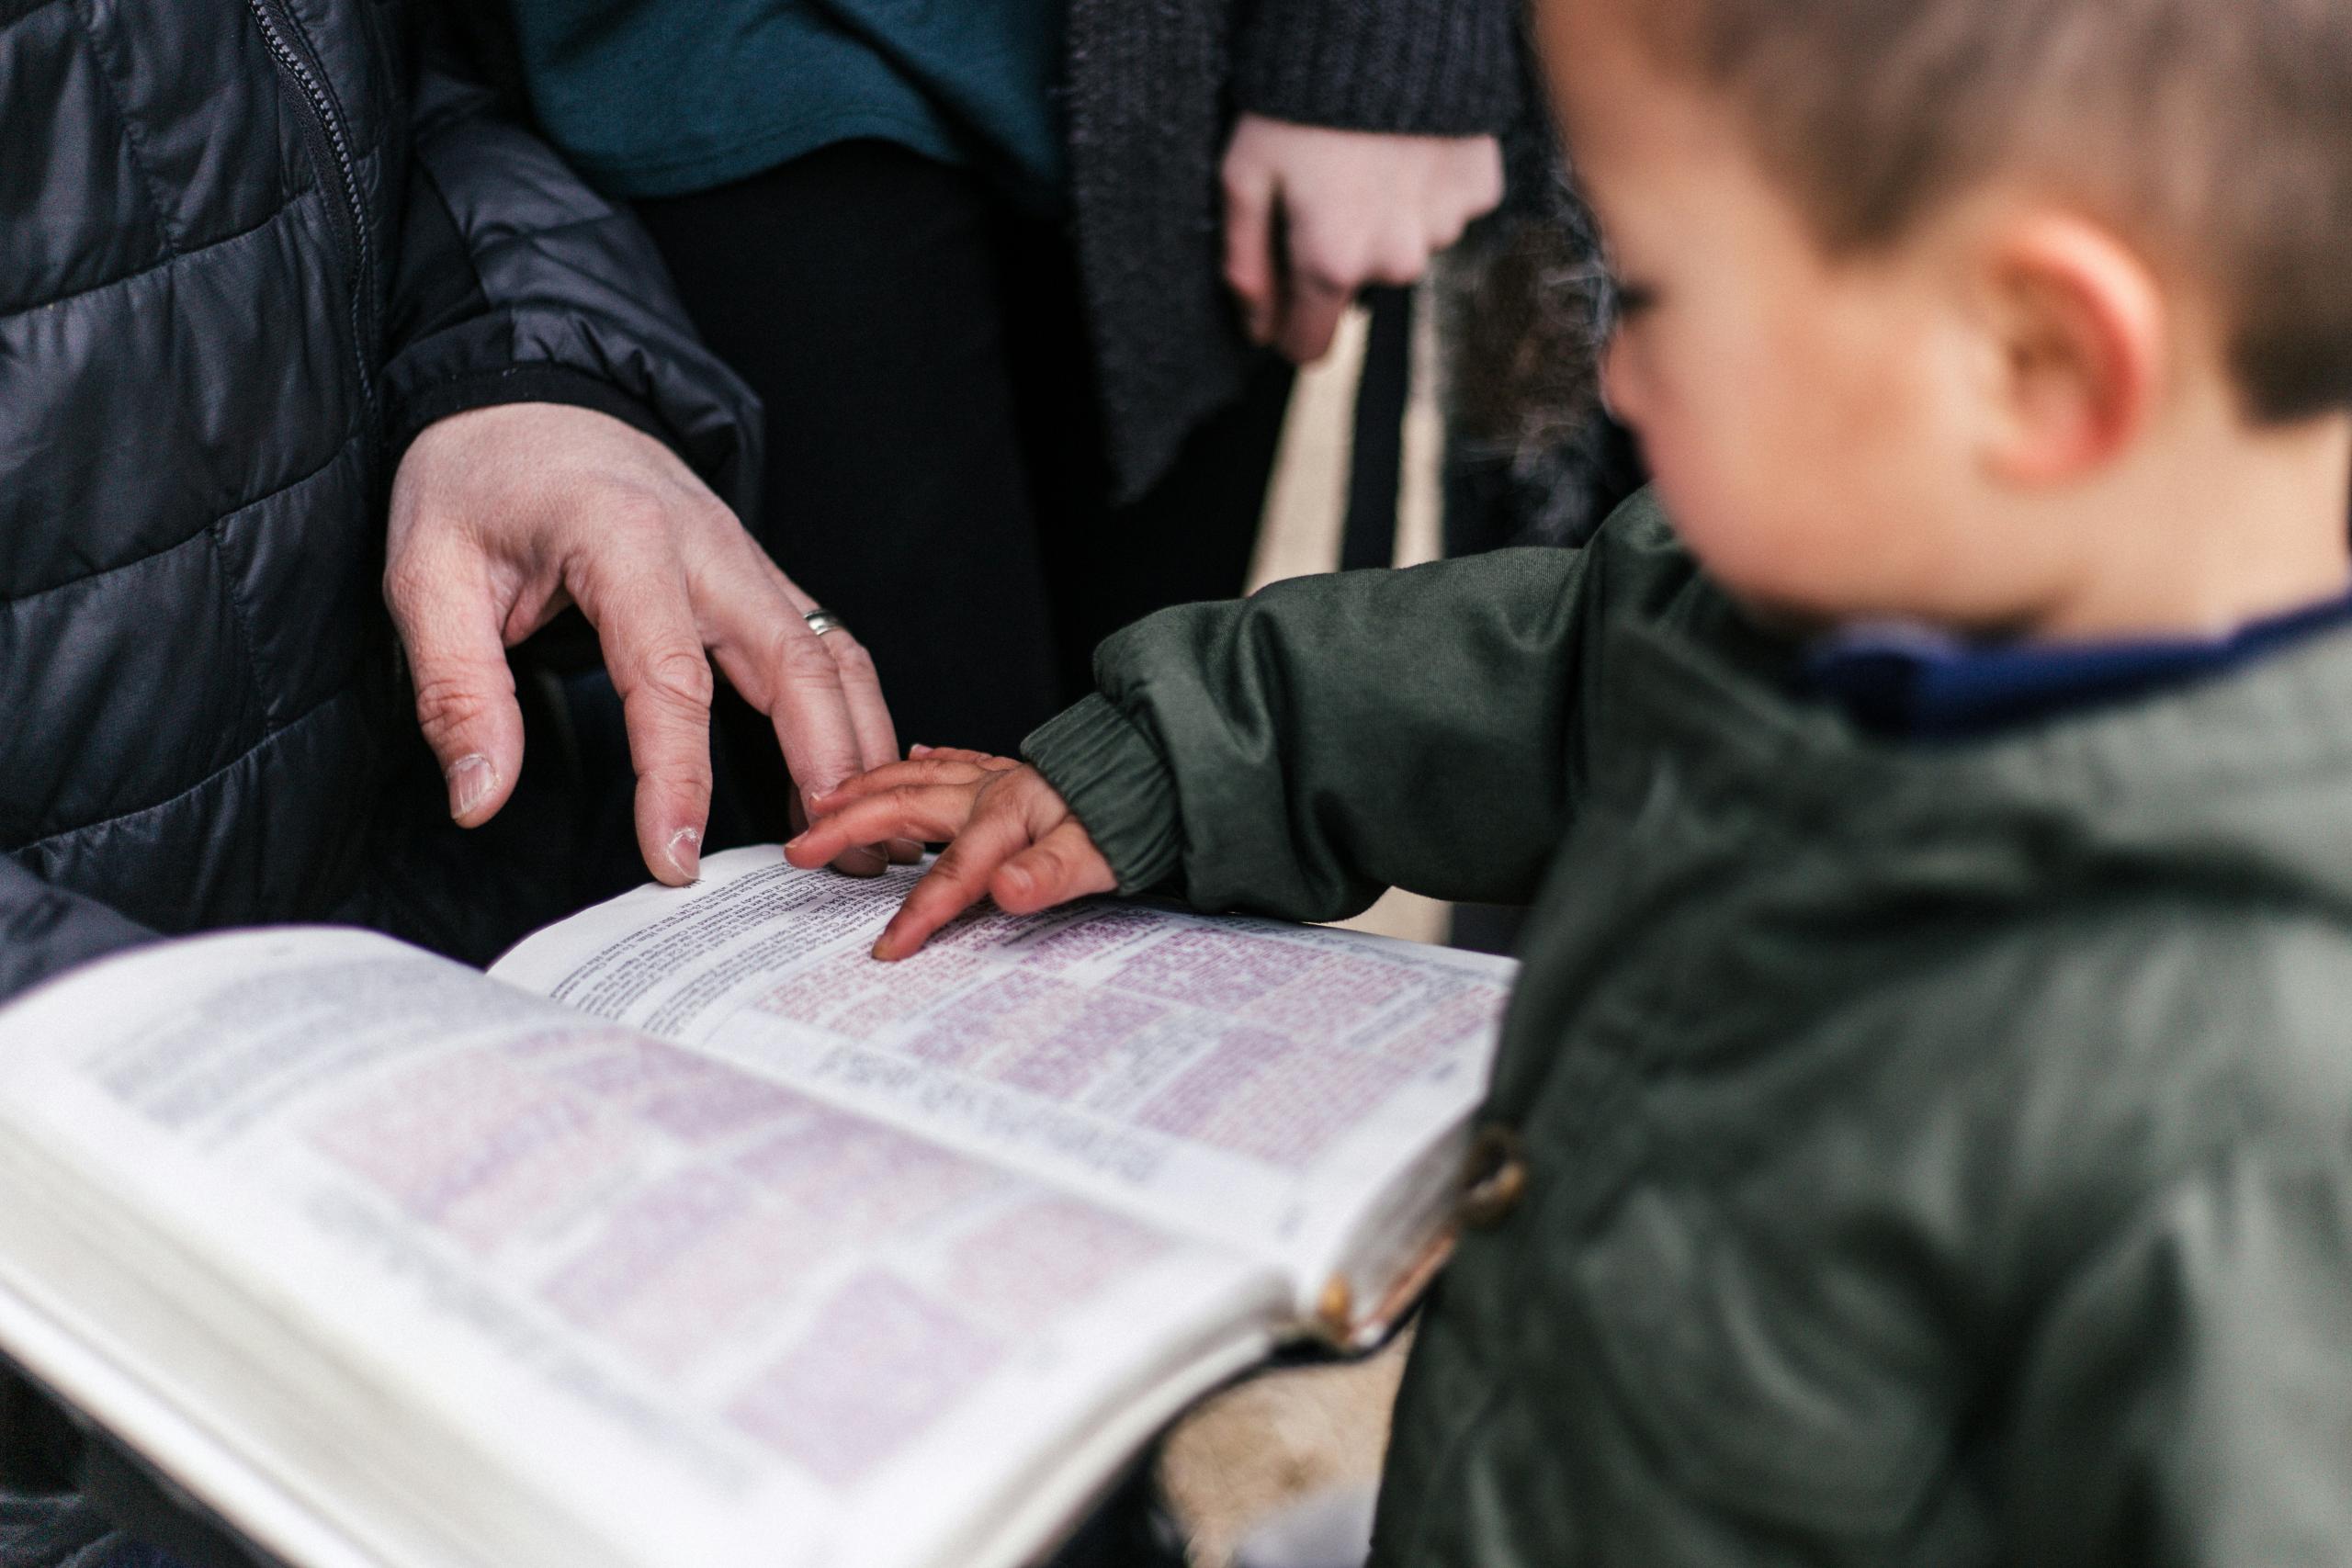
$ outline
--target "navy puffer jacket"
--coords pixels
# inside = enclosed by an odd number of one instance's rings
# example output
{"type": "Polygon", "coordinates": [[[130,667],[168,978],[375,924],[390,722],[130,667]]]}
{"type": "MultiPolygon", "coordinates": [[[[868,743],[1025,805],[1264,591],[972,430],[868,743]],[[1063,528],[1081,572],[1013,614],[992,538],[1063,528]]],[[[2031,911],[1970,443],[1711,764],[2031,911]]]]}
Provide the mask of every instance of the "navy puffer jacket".
{"type": "Polygon", "coordinates": [[[490,97],[446,71],[404,0],[0,0],[0,997],[137,934],[330,915],[363,875],[384,756],[413,734],[379,590],[389,474],[404,442],[434,419],[486,403],[547,400],[601,408],[666,438],[741,510],[756,472],[756,403],[693,338],[633,220],[588,192],[542,145],[496,117],[490,97]]]}

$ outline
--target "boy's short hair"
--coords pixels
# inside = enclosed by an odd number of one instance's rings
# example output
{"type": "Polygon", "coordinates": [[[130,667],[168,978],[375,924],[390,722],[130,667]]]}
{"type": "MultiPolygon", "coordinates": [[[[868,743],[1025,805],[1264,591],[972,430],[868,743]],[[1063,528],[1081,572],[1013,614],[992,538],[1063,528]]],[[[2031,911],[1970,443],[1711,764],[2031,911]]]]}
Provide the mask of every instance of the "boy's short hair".
{"type": "Polygon", "coordinates": [[[1618,0],[1666,69],[1730,95],[1755,132],[1766,167],[1801,203],[1833,254],[1890,243],[1947,200],[1992,175],[2024,171],[2091,207],[2167,265],[2187,266],[2225,313],[2231,361],[2255,419],[2281,423],[2352,408],[2352,0],[1618,0]]]}

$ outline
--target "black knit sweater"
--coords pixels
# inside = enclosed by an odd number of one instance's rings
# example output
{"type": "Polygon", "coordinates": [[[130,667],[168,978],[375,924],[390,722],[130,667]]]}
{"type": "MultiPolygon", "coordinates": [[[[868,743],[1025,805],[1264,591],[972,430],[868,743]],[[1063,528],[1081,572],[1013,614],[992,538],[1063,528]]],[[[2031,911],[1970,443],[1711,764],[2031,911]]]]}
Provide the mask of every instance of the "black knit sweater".
{"type": "Polygon", "coordinates": [[[1195,421],[1236,394],[1249,354],[1222,277],[1222,209],[1217,169],[1235,111],[1336,128],[1438,135],[1498,133],[1512,126],[1524,102],[1518,0],[1070,0],[1068,37],[1072,195],[1086,301],[1097,356],[1112,468],[1123,497],[1137,493],[1165,468],[1195,421]]]}

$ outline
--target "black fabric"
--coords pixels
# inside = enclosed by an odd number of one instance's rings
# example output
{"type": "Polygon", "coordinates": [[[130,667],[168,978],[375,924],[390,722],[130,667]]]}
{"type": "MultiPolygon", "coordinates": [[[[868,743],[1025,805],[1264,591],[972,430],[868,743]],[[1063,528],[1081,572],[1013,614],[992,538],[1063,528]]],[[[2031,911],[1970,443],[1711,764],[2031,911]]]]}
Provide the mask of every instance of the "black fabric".
{"type": "Polygon", "coordinates": [[[10,995],[74,964],[154,940],[152,933],[103,905],[43,882],[6,860],[0,860],[0,997],[10,995]]]}
{"type": "MultiPolygon", "coordinates": [[[[35,0],[0,28],[0,999],[77,963],[165,932],[298,919],[357,919],[477,959],[594,891],[572,849],[611,814],[566,786],[598,772],[626,795],[626,767],[564,753],[561,703],[527,705],[532,761],[498,828],[468,839],[447,823],[439,778],[412,721],[379,591],[391,438],[471,406],[543,399],[595,406],[666,436],[739,506],[751,506],[759,467],[757,406],[678,316],[653,254],[627,214],[596,198],[428,50],[421,14],[390,0],[202,0],[135,10],[35,0]]],[[[48,1401],[0,1371],[0,1564],[146,1568],[166,1560],[65,1484],[85,1475],[90,1452],[48,1401]]],[[[99,1483],[152,1534],[198,1540],[131,1464],[112,1463],[99,1483]]]]}
{"type": "Polygon", "coordinates": [[[1292,377],[1284,365],[1261,357],[1238,401],[1211,417],[1168,475],[1134,503],[1113,505],[1069,245],[1052,227],[1018,215],[983,177],[876,141],[830,147],[745,182],[638,207],[707,342],[755,386],[768,412],[765,544],[793,579],[847,620],[875,656],[904,742],[971,745],[1009,752],[1027,730],[1091,686],[1091,651],[1109,633],[1168,604],[1238,593],[1243,583],[1292,377]]]}
{"type": "Polygon", "coordinates": [[[62,1410],[45,1393],[21,1376],[5,1357],[0,1357],[0,1488],[34,1495],[54,1494],[71,1486],[82,1449],[80,1434],[62,1410]]]}
{"type": "Polygon", "coordinates": [[[1363,359],[1351,421],[1347,501],[1341,526],[1340,570],[1392,567],[1396,561],[1404,459],[1404,424],[1410,400],[1414,295],[1402,287],[1367,289],[1362,298],[1369,317],[1363,359]]]}
{"type": "Polygon", "coordinates": [[[1277,118],[1352,129],[1428,135],[1464,135],[1500,131],[1517,110],[1519,6],[1474,1],[1260,0],[1242,25],[1235,95],[1242,107],[1277,118]]]}
{"type": "Polygon", "coordinates": [[[0,40],[0,996],[148,932],[318,917],[353,907],[382,855],[402,847],[386,823],[434,808],[441,786],[428,770],[414,801],[386,795],[387,768],[416,742],[379,593],[390,434],[466,407],[549,396],[601,407],[663,433],[741,507],[752,504],[758,468],[756,405],[674,313],[655,256],[628,215],[587,192],[544,146],[495,117],[490,96],[448,69],[416,7],[388,0],[198,0],[133,12],[42,0],[12,7],[0,40]]]}
{"type": "Polygon", "coordinates": [[[102,1433],[95,1433],[85,1444],[77,1475],[82,1495],[124,1536],[163,1558],[155,1568],[290,1568],[289,1564],[254,1542],[127,1448],[102,1433]]]}
{"type": "Polygon", "coordinates": [[[1183,1534],[1158,1483],[1159,1446],[1153,1445],[1118,1479],[1046,1562],[1043,1568],[1184,1568],[1189,1557],[1183,1534]]]}

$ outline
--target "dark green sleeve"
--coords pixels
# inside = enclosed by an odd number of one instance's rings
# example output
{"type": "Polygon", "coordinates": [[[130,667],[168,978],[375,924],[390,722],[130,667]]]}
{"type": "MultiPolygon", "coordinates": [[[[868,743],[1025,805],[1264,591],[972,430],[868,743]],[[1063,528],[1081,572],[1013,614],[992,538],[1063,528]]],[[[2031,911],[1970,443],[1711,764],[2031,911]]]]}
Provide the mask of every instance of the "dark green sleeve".
{"type": "Polygon", "coordinates": [[[2352,1168],[2342,1147],[2285,1154],[2258,1147],[2242,1150],[2166,1192],[2065,1288],[2032,1330],[2019,1388],[2009,1404],[2017,1436],[2007,1457],[2013,1562],[2102,1568],[2241,1564],[2334,1564],[2352,1561],[2352,1168]]]}
{"type": "Polygon", "coordinates": [[[1277,584],[1245,601],[1186,606],[1151,617],[1103,644],[1095,665],[1101,694],[1034,733],[1023,749],[1080,816],[1128,891],[1170,890],[1205,909],[1242,908],[1307,919],[1337,919],[1360,910],[1391,885],[1447,900],[1525,901],[1563,833],[1581,776],[1577,688],[1594,679],[1600,625],[1618,608],[1690,573],[1655,513],[1614,520],[1590,550],[1514,550],[1407,570],[1336,574],[1277,584]]]}

